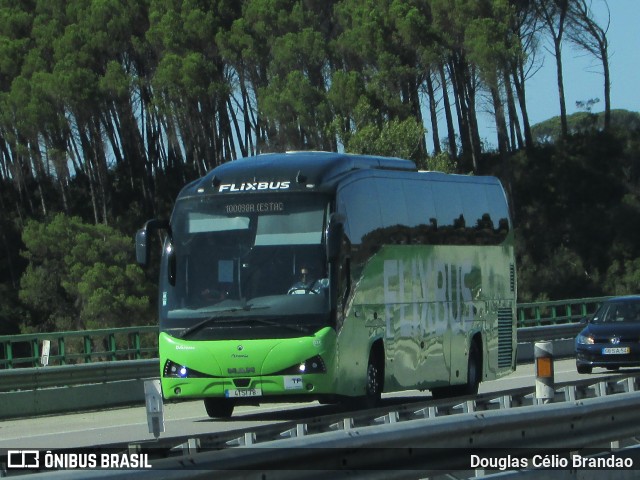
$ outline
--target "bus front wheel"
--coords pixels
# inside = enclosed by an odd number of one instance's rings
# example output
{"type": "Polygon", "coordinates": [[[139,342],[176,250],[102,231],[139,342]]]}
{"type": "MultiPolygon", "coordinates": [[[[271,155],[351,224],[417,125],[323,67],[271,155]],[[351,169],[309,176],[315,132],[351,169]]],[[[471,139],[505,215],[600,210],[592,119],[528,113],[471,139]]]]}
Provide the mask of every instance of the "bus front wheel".
{"type": "Polygon", "coordinates": [[[234,408],[234,403],[226,398],[205,398],[204,401],[205,408],[207,413],[210,418],[231,418],[234,408]]]}
{"type": "Polygon", "coordinates": [[[379,355],[377,354],[377,350],[371,350],[367,368],[367,380],[365,398],[366,408],[372,408],[377,406],[381,399],[381,396],[383,384],[383,369],[379,355]]]}

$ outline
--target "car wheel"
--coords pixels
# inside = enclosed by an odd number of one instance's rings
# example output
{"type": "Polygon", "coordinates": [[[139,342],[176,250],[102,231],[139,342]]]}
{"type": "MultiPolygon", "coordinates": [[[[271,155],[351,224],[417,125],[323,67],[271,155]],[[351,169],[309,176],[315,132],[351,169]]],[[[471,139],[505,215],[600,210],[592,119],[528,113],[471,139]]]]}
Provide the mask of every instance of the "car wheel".
{"type": "Polygon", "coordinates": [[[231,418],[234,408],[234,403],[228,399],[220,398],[208,398],[204,400],[205,408],[208,416],[211,418],[231,418]]]}
{"type": "Polygon", "coordinates": [[[588,365],[578,365],[577,363],[576,367],[579,374],[588,374],[592,373],[592,367],[588,365]]]}

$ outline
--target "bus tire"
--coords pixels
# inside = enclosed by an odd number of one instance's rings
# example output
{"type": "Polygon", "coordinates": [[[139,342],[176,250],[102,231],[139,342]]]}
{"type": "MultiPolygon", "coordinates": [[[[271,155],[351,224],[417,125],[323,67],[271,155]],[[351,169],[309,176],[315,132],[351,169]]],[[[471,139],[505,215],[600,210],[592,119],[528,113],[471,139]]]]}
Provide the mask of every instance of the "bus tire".
{"type": "Polygon", "coordinates": [[[204,404],[207,414],[211,418],[231,418],[234,408],[234,403],[226,398],[204,398],[204,404]]]}
{"type": "Polygon", "coordinates": [[[472,339],[469,352],[467,376],[467,383],[463,387],[461,394],[464,395],[477,395],[480,382],[481,382],[482,372],[482,355],[476,341],[472,339]]]}
{"type": "Polygon", "coordinates": [[[384,378],[382,358],[380,354],[379,349],[373,348],[370,353],[368,362],[365,395],[365,408],[372,408],[378,405],[381,399],[381,395],[383,387],[383,378],[384,378]]]}
{"type": "Polygon", "coordinates": [[[472,340],[470,347],[468,359],[467,384],[442,387],[436,387],[431,389],[432,396],[437,399],[440,399],[459,396],[473,395],[477,395],[482,375],[482,355],[479,347],[476,341],[472,340]]]}

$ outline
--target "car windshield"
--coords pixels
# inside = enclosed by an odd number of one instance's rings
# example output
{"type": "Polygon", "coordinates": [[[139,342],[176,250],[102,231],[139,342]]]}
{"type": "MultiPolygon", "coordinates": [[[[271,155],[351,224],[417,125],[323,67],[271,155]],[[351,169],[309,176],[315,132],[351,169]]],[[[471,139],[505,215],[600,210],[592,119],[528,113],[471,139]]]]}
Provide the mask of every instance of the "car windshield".
{"type": "Polygon", "coordinates": [[[629,299],[625,300],[620,300],[605,302],[594,315],[592,319],[593,323],[633,322],[640,322],[640,299],[629,299]]]}
{"type": "Polygon", "coordinates": [[[271,195],[239,195],[195,197],[178,200],[172,219],[172,241],[165,244],[161,273],[160,312],[162,329],[188,329],[205,320],[206,329],[198,328],[198,335],[203,336],[202,330],[215,330],[217,318],[220,326],[233,324],[234,333],[244,324],[248,328],[278,324],[293,332],[292,325],[326,325],[329,310],[327,268],[325,259],[324,236],[329,202],[325,197],[314,195],[271,195]],[[269,319],[269,322],[256,322],[257,318],[269,319]]]}

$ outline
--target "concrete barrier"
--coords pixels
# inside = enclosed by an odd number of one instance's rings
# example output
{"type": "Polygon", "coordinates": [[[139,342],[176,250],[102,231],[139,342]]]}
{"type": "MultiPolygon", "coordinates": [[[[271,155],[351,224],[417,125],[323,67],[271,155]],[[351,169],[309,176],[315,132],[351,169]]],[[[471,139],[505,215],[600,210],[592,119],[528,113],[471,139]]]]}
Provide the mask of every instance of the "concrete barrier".
{"type": "MultiPolygon", "coordinates": [[[[553,344],[554,358],[561,359],[571,358],[575,356],[575,352],[574,339],[564,339],[560,340],[556,340],[552,341],[553,344]]],[[[517,358],[517,364],[532,363],[534,359],[534,343],[518,343],[517,358]]]]}
{"type": "Polygon", "coordinates": [[[4,370],[0,370],[0,419],[17,418],[91,410],[97,410],[111,407],[144,404],[144,380],[158,376],[159,370],[158,359],[109,362],[101,362],[77,365],[4,370]]]}

